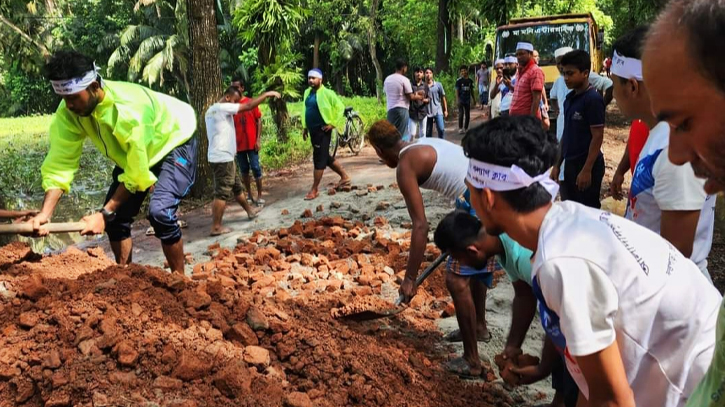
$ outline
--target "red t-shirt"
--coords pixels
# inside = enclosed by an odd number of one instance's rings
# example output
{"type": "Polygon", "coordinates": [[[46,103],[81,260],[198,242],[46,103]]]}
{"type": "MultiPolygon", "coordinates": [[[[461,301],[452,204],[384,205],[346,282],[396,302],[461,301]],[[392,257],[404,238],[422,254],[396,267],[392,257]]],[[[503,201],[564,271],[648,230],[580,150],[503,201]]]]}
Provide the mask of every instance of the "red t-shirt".
{"type": "MultiPolygon", "coordinates": [[[[262,114],[258,107],[253,108],[255,109],[236,114],[234,119],[236,134],[237,152],[254,150],[257,140],[257,127],[256,120],[261,118],[262,114]]],[[[245,103],[251,99],[247,97],[243,97],[239,103],[245,103]]]]}
{"type": "Polygon", "coordinates": [[[629,134],[628,147],[629,151],[630,167],[631,173],[633,174],[640,154],[649,136],[649,129],[645,123],[640,120],[634,120],[631,125],[629,134]]]}
{"type": "MultiPolygon", "coordinates": [[[[530,115],[533,98],[532,92],[537,91],[543,91],[545,79],[544,74],[540,67],[531,59],[528,65],[522,70],[520,70],[515,87],[513,97],[509,111],[510,116],[521,115],[530,115]]],[[[541,119],[541,109],[536,109],[537,118],[541,119]]]]}

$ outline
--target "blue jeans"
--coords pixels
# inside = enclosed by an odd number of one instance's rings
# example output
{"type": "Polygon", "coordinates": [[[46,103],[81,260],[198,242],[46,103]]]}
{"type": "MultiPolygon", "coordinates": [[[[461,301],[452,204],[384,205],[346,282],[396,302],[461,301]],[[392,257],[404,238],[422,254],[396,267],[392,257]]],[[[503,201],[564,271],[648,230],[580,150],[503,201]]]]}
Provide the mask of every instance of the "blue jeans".
{"type": "Polygon", "coordinates": [[[254,150],[250,150],[246,151],[241,151],[237,153],[236,158],[238,166],[240,170],[241,175],[247,175],[251,169],[255,179],[260,179],[262,176],[262,172],[259,160],[259,153],[254,150]]]}
{"type": "Polygon", "coordinates": [[[437,129],[438,138],[445,139],[445,127],[444,118],[442,114],[437,114],[427,118],[427,124],[426,137],[432,137],[433,133],[433,126],[434,121],[437,129]]]}
{"type": "MultiPolygon", "coordinates": [[[[179,204],[189,191],[195,180],[196,171],[197,141],[194,136],[183,144],[175,148],[149,170],[158,178],[149,200],[147,217],[150,223],[154,227],[155,235],[163,244],[168,245],[174,244],[181,239],[182,233],[177,221],[177,212],[179,204]]],[[[105,230],[111,242],[118,242],[131,237],[131,226],[150,190],[134,192],[117,210],[115,219],[107,223],[105,230]]],[[[125,171],[117,165],[112,172],[113,181],[108,191],[105,202],[109,201],[120,184],[118,177],[125,171]]]]}

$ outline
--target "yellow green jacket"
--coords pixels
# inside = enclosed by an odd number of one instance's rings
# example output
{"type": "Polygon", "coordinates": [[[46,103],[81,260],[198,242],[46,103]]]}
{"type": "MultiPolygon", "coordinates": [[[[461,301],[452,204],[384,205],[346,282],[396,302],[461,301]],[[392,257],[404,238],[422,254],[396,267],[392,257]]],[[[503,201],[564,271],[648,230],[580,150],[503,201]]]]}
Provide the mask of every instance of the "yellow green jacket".
{"type": "MultiPolygon", "coordinates": [[[[343,130],[345,121],[343,117],[345,106],[339,96],[333,91],[321,85],[317,92],[317,103],[321,115],[326,124],[331,124],[336,127],[339,132],[343,130]]],[[[311,87],[308,87],[305,91],[303,99],[303,106],[311,92],[311,87]]],[[[306,120],[304,111],[301,116],[302,123],[302,127],[306,128],[306,120]]]]}
{"type": "Polygon", "coordinates": [[[88,117],[81,117],[67,109],[63,100],[52,119],[49,132],[50,148],[41,168],[43,190],[60,189],[67,193],[78,169],[84,141],[88,137],[98,149],[125,172],[118,179],[132,193],[146,190],[158,180],[150,169],[164,158],[173,149],[189,140],[196,130],[196,114],[191,106],[170,96],[155,92],[136,84],[104,80],[105,97],[88,117]]]}

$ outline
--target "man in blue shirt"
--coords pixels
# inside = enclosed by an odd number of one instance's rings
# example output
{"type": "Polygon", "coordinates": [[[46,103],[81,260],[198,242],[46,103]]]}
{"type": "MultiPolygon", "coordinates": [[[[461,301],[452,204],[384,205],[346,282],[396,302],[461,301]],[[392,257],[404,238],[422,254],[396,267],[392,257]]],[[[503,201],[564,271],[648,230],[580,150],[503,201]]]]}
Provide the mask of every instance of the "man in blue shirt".
{"type": "MultiPolygon", "coordinates": [[[[531,260],[533,253],[512,239],[506,234],[495,236],[488,234],[479,220],[465,210],[457,210],[445,216],[435,231],[434,240],[440,250],[446,252],[463,267],[478,269],[485,267],[493,255],[503,268],[513,285],[514,294],[511,326],[503,353],[504,359],[514,358],[523,353],[521,348],[536,312],[537,300],[532,289],[531,260]]],[[[512,370],[512,373],[521,375],[521,384],[531,384],[552,375],[552,385],[556,393],[550,405],[554,407],[575,407],[579,391],[552,343],[548,340],[545,342],[540,365],[512,370]]],[[[461,376],[468,377],[473,376],[482,371],[478,355],[468,355],[464,347],[464,356],[447,362],[447,369],[461,376]]],[[[484,304],[476,304],[454,301],[457,318],[462,307],[486,306],[484,304]]],[[[461,329],[461,332],[472,332],[477,321],[464,321],[458,320],[459,325],[469,323],[472,329],[467,330],[461,329]]],[[[476,349],[476,338],[463,338],[465,346],[467,341],[476,349]]]]}
{"type": "Polygon", "coordinates": [[[558,179],[562,161],[566,160],[564,171],[564,180],[560,183],[562,201],[571,200],[595,208],[600,208],[600,190],[605,171],[604,157],[601,151],[604,132],[606,106],[603,98],[588,81],[591,64],[589,53],[581,50],[575,50],[565,55],[561,60],[562,70],[567,87],[574,91],[567,95],[564,105],[565,126],[561,144],[560,156],[552,172],[552,179],[558,179]]]}

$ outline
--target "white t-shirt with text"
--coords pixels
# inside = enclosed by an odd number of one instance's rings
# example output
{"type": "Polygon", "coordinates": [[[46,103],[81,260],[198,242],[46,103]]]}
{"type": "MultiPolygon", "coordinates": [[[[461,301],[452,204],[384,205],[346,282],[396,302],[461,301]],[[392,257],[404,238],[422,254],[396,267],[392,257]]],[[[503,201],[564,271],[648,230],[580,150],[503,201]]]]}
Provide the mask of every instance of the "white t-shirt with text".
{"type": "Polygon", "coordinates": [[[234,161],[236,153],[236,134],[233,116],[239,112],[239,104],[231,103],[217,103],[209,107],[205,115],[205,119],[209,143],[208,150],[208,161],[211,163],[225,163],[234,161]]]}
{"type": "Polygon", "coordinates": [[[694,242],[691,258],[709,279],[707,271],[707,260],[712,244],[714,229],[716,195],[708,196],[704,189],[705,180],[696,177],[690,163],[678,167],[668,159],[670,128],[669,123],[661,122],[652,129],[638,159],[633,176],[625,217],[659,234],[661,230],[662,211],[701,211],[694,242]]]}
{"type": "Polygon", "coordinates": [[[384,82],[384,89],[387,99],[387,110],[400,107],[401,108],[409,109],[410,105],[410,101],[406,95],[412,94],[413,92],[410,80],[406,77],[397,73],[393,73],[386,78],[384,82]]]}
{"type": "Polygon", "coordinates": [[[709,366],[714,351],[716,322],[722,296],[693,263],[657,234],[622,217],[568,201],[554,204],[545,217],[540,229],[537,249],[533,262],[533,290],[539,300],[542,323],[560,352],[564,354],[568,369],[585,397],[589,398],[589,388],[599,384],[586,382],[576,358],[596,353],[617,342],[628,382],[632,389],[637,406],[682,407],[709,366]]]}

